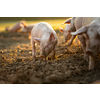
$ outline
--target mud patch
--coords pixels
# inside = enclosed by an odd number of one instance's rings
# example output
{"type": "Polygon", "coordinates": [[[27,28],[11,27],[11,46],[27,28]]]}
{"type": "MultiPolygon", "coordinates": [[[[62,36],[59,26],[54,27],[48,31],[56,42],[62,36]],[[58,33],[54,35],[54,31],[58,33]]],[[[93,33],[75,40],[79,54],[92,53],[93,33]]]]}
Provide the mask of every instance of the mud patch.
{"type": "Polygon", "coordinates": [[[64,39],[62,35],[57,29],[57,33],[59,41],[57,48],[56,57],[57,58],[53,60],[49,55],[49,57],[46,61],[40,58],[39,59],[40,50],[38,45],[36,48],[36,54],[37,58],[33,59],[32,54],[31,44],[27,34],[8,33],[5,32],[1,33],[0,34],[0,83],[3,84],[85,84],[92,83],[95,81],[100,79],[100,58],[99,54],[96,58],[96,65],[94,70],[90,71],[88,71],[88,64],[84,59],[83,53],[79,44],[75,43],[72,46],[68,47],[67,46],[65,42],[64,44],[64,39]]]}

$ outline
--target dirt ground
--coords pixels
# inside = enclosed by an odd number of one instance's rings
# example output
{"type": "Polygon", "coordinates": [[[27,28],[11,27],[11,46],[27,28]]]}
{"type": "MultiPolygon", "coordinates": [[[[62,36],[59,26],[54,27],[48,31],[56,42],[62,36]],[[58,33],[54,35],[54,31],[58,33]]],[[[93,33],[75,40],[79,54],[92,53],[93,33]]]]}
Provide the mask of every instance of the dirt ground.
{"type": "Polygon", "coordinates": [[[88,71],[88,63],[84,60],[84,56],[80,45],[78,44],[77,46],[77,42],[72,45],[73,46],[67,47],[67,46],[64,42],[64,40],[63,35],[58,31],[60,30],[56,30],[58,36],[58,40],[59,42],[57,48],[56,57],[57,58],[53,60],[49,55],[48,60],[44,61],[43,59],[39,58],[40,52],[39,46],[37,44],[36,53],[37,58],[35,60],[32,56],[32,50],[30,40],[28,37],[28,34],[11,33],[3,32],[0,33],[0,84],[84,84],[95,83],[96,80],[99,84],[98,80],[100,79],[100,58],[99,54],[96,58],[96,65],[94,70],[90,71],[88,71]]]}

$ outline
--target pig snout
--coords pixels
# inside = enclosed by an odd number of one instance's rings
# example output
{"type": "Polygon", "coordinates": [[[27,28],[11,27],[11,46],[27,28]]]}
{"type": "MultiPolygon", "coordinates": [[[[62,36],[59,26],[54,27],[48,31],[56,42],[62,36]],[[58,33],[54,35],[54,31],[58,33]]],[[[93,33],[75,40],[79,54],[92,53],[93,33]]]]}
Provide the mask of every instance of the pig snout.
{"type": "Polygon", "coordinates": [[[93,51],[90,49],[86,49],[86,54],[89,55],[93,55],[93,51]]]}

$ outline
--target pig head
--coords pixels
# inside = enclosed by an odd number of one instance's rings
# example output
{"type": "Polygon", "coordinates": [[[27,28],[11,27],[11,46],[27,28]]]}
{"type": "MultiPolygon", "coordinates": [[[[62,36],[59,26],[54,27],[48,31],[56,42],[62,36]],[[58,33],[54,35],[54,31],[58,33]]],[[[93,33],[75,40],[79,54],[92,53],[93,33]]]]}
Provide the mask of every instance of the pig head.
{"type": "Polygon", "coordinates": [[[55,46],[57,43],[56,39],[53,33],[52,32],[47,40],[46,40],[42,38],[41,40],[41,38],[37,38],[33,37],[33,39],[36,43],[40,45],[40,53],[41,57],[47,57],[55,47],[55,46]]]}
{"type": "Polygon", "coordinates": [[[66,43],[69,39],[70,40],[67,45],[70,46],[73,42],[76,36],[74,35],[69,34],[74,31],[76,31],[75,22],[76,17],[72,17],[74,18],[70,18],[65,21],[64,24],[67,24],[65,29],[60,28],[60,31],[64,33],[65,41],[66,43]]]}
{"type": "Polygon", "coordinates": [[[9,26],[5,28],[6,31],[10,31],[11,29],[9,26]]]}
{"type": "Polygon", "coordinates": [[[72,36],[70,33],[69,28],[70,30],[70,25],[68,23],[65,28],[66,29],[61,28],[59,29],[61,33],[63,33],[65,40],[66,43],[69,39],[70,41],[70,39],[72,36]]]}
{"type": "Polygon", "coordinates": [[[81,28],[74,33],[70,33],[73,35],[84,35],[84,36],[86,39],[86,53],[89,55],[95,55],[100,51],[99,46],[100,48],[100,25],[90,24],[92,25],[88,25],[81,28]]]}

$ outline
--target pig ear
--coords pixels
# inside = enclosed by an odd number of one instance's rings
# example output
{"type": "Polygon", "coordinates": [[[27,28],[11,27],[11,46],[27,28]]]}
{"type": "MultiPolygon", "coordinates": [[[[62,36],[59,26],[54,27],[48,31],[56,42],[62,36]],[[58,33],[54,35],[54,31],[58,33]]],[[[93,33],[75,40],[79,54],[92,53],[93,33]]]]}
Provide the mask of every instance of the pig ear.
{"type": "Polygon", "coordinates": [[[49,41],[55,41],[55,37],[53,33],[51,33],[49,39],[49,41]]]}
{"type": "Polygon", "coordinates": [[[85,26],[79,29],[75,32],[71,32],[72,35],[80,35],[87,32],[89,26],[85,26]]]}
{"type": "Polygon", "coordinates": [[[60,29],[59,29],[62,34],[64,31],[65,30],[60,27],[60,29]]]}
{"type": "Polygon", "coordinates": [[[71,20],[72,19],[69,19],[65,21],[64,24],[70,24],[71,20]]]}
{"type": "Polygon", "coordinates": [[[40,38],[33,37],[33,39],[36,43],[40,44],[41,40],[40,38]]]}

